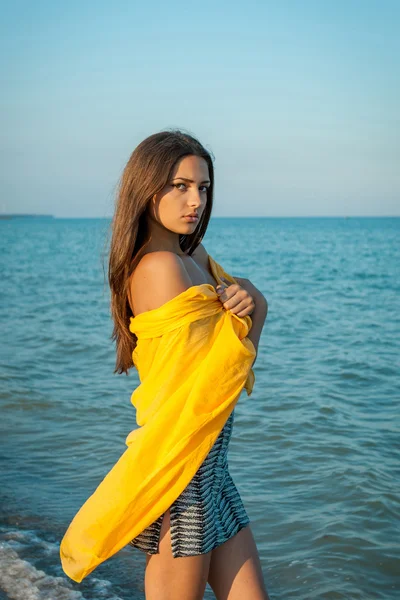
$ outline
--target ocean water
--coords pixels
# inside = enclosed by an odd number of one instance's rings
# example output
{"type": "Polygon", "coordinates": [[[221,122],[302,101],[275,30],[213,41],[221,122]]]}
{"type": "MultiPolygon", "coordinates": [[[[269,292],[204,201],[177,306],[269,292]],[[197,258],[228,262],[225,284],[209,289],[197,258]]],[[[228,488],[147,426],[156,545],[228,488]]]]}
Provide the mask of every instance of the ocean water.
{"type": "MultiPolygon", "coordinates": [[[[256,384],[250,398],[243,392],[238,403],[229,453],[230,470],[250,517],[271,599],[386,600],[400,599],[400,351],[400,218],[213,218],[203,242],[209,252],[231,274],[248,278],[265,294],[270,307],[255,366],[256,384]]],[[[124,439],[135,426],[135,409],[130,403],[130,395],[139,382],[134,369],[127,375],[113,375],[114,359],[108,288],[104,271],[108,219],[26,219],[0,221],[1,267],[1,307],[0,598],[39,600],[137,600],[143,598],[144,554],[126,546],[78,585],[63,573],[59,559],[59,543],[72,518],[126,448],[124,439]]],[[[204,598],[215,598],[208,586],[204,598]]]]}

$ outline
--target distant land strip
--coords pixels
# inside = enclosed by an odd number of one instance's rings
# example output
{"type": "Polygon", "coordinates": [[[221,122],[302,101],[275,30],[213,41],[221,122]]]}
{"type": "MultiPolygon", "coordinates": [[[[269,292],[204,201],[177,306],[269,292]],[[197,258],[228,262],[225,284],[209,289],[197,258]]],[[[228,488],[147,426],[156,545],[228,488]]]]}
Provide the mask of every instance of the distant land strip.
{"type": "Polygon", "coordinates": [[[54,215],[42,214],[21,214],[23,213],[17,214],[13,214],[9,213],[9,214],[4,213],[0,213],[0,219],[5,219],[26,218],[54,218],[54,215]]]}

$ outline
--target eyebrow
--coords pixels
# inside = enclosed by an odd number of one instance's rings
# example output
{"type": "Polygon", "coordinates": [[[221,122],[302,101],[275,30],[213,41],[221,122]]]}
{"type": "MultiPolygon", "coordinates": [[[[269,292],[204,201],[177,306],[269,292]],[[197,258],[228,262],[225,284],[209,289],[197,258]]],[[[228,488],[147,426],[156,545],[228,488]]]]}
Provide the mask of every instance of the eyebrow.
{"type": "MultiPolygon", "coordinates": [[[[194,181],[188,178],[182,177],[177,177],[173,178],[173,180],[177,179],[181,179],[192,183],[196,183],[194,181]]],[[[210,183],[210,181],[209,180],[205,180],[200,183],[210,183]]]]}

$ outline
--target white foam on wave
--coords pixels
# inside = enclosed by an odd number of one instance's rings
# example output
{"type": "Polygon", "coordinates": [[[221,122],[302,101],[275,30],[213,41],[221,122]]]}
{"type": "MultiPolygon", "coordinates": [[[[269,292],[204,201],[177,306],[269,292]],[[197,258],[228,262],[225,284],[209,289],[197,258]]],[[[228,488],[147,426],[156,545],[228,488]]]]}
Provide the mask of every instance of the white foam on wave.
{"type": "Polygon", "coordinates": [[[18,554],[10,545],[5,542],[0,542],[0,586],[11,600],[42,600],[46,599],[69,600],[85,600],[81,592],[70,589],[63,578],[50,576],[43,571],[36,568],[26,560],[20,558],[18,554]]]}
{"type": "Polygon", "coordinates": [[[73,584],[66,576],[53,576],[40,569],[36,568],[31,562],[22,558],[17,550],[28,549],[36,556],[50,557],[50,560],[59,561],[59,544],[49,542],[39,537],[36,532],[29,530],[8,529],[7,531],[2,531],[0,543],[0,587],[7,595],[10,600],[89,600],[90,598],[112,600],[122,600],[111,591],[112,583],[92,576],[88,584],[89,590],[86,597],[81,591],[72,589],[73,584]],[[54,555],[53,560],[50,555],[54,555]]]}

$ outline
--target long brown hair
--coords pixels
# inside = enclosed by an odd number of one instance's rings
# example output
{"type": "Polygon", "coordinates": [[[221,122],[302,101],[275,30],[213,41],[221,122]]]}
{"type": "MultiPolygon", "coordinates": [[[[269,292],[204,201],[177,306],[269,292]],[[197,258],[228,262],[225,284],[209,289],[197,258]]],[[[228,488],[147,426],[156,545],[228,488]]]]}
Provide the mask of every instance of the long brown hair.
{"type": "Polygon", "coordinates": [[[177,162],[185,156],[194,155],[204,158],[208,165],[210,184],[207,190],[207,202],[198,224],[193,233],[179,235],[179,243],[183,252],[191,255],[205,234],[210,219],[213,202],[214,175],[213,160],[211,154],[195,137],[178,129],[172,129],[153,134],[142,141],[132,153],[124,169],[117,188],[114,214],[111,224],[111,236],[108,269],[108,280],[111,292],[110,310],[114,325],[111,337],[116,343],[116,362],[114,373],[126,373],[133,366],[132,353],[136,345],[137,337],[129,331],[130,318],[133,314],[128,299],[129,278],[141,257],[144,247],[149,242],[145,212],[152,197],[166,186],[177,162]]]}

